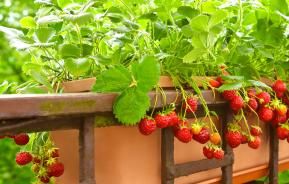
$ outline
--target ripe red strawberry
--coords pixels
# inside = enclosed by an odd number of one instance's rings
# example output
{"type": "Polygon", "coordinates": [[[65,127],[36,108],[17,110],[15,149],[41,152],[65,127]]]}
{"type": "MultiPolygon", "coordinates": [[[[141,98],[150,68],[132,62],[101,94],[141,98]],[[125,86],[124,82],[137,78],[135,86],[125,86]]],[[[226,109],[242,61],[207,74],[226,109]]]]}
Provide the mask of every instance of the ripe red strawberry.
{"type": "Polygon", "coordinates": [[[193,134],[193,139],[202,144],[204,144],[210,140],[210,134],[207,128],[203,127],[199,133],[200,134],[193,134]]]}
{"type": "Polygon", "coordinates": [[[242,133],[241,136],[242,136],[241,140],[241,144],[245,144],[248,143],[248,139],[246,134],[242,133]]]}
{"type": "Polygon", "coordinates": [[[286,140],[284,139],[288,138],[289,134],[289,131],[287,127],[283,127],[281,126],[277,128],[277,135],[280,140],[286,140]]]}
{"type": "Polygon", "coordinates": [[[176,133],[179,129],[184,128],[188,128],[189,124],[186,120],[179,120],[178,124],[174,125],[173,128],[174,135],[176,136],[176,133]]]}
{"type": "Polygon", "coordinates": [[[159,128],[164,128],[168,127],[168,126],[170,123],[170,117],[164,114],[158,113],[159,114],[155,115],[154,120],[155,118],[156,126],[159,128]]]}
{"type": "Polygon", "coordinates": [[[248,143],[248,146],[254,149],[258,149],[261,143],[261,140],[259,136],[257,136],[253,137],[248,143]]]}
{"type": "Polygon", "coordinates": [[[230,102],[230,107],[233,111],[237,112],[244,106],[244,102],[241,96],[235,96],[230,102]]]}
{"type": "Polygon", "coordinates": [[[251,107],[248,109],[256,111],[258,108],[258,103],[256,99],[254,98],[250,98],[248,102],[248,106],[251,107]]]}
{"type": "Polygon", "coordinates": [[[230,101],[234,99],[237,95],[237,91],[233,90],[225,90],[222,94],[223,98],[226,100],[230,101]]]}
{"type": "Polygon", "coordinates": [[[277,98],[281,99],[284,95],[286,93],[282,92],[275,92],[277,98]]]}
{"type": "Polygon", "coordinates": [[[20,133],[22,134],[15,135],[14,140],[14,142],[18,145],[25,145],[29,142],[29,138],[28,134],[24,133],[20,133]]]}
{"type": "Polygon", "coordinates": [[[282,98],[283,103],[286,103],[284,104],[289,105],[289,99],[287,95],[284,95],[282,98]]]}
{"type": "Polygon", "coordinates": [[[167,126],[172,126],[177,125],[180,120],[178,116],[175,111],[171,111],[167,116],[169,117],[170,121],[169,120],[169,125],[167,126]]]}
{"type": "Polygon", "coordinates": [[[222,160],[224,157],[224,151],[221,149],[216,149],[213,153],[214,158],[219,159],[217,160],[222,160]]]}
{"type": "Polygon", "coordinates": [[[15,138],[15,135],[7,134],[9,135],[5,135],[9,138],[15,139],[13,138],[15,138]]]}
{"type": "Polygon", "coordinates": [[[256,96],[260,104],[264,105],[269,103],[271,101],[271,97],[270,97],[269,93],[265,92],[262,92],[256,95],[256,96]]]}
{"type": "Polygon", "coordinates": [[[140,121],[139,126],[139,131],[144,135],[148,135],[155,131],[156,129],[156,123],[154,119],[144,118],[140,121]]]}
{"type": "Polygon", "coordinates": [[[276,110],[279,116],[280,115],[283,116],[281,115],[286,115],[287,111],[287,106],[283,104],[280,104],[277,108],[276,110]]]}
{"type": "Polygon", "coordinates": [[[221,85],[224,84],[224,79],[223,81],[222,77],[218,76],[216,79],[221,85]]]}
{"type": "Polygon", "coordinates": [[[264,122],[270,122],[273,118],[274,114],[273,110],[269,108],[264,106],[265,107],[261,107],[258,111],[258,115],[261,121],[262,120],[264,122]]]}
{"type": "Polygon", "coordinates": [[[218,81],[214,79],[210,79],[209,83],[212,88],[217,88],[221,86],[222,84],[218,81]]]}
{"type": "Polygon", "coordinates": [[[32,156],[29,152],[21,152],[17,154],[16,157],[16,163],[21,166],[25,165],[31,162],[33,157],[32,156]]]}
{"type": "Polygon", "coordinates": [[[50,182],[50,178],[47,176],[43,176],[39,177],[39,180],[43,183],[49,183],[50,182]]]}
{"type": "Polygon", "coordinates": [[[191,141],[192,139],[192,135],[190,129],[185,127],[182,127],[176,131],[175,136],[178,140],[184,143],[187,143],[191,141]]]}
{"type": "Polygon", "coordinates": [[[247,90],[247,94],[249,98],[255,98],[256,94],[256,90],[252,88],[247,90]]]}
{"type": "Polygon", "coordinates": [[[239,146],[241,144],[242,140],[242,136],[240,132],[238,131],[232,131],[228,130],[230,131],[226,132],[226,138],[227,142],[231,148],[235,148],[239,146]]]}
{"type": "Polygon", "coordinates": [[[214,150],[211,148],[207,146],[204,146],[203,149],[203,154],[206,158],[211,159],[214,157],[214,150]]]}
{"type": "Polygon", "coordinates": [[[41,162],[41,158],[39,157],[33,157],[33,163],[40,164],[41,162]]]}
{"type": "Polygon", "coordinates": [[[272,86],[272,89],[276,92],[278,92],[283,93],[287,90],[286,85],[282,80],[276,80],[272,86]]]}
{"type": "Polygon", "coordinates": [[[260,136],[262,133],[262,131],[260,127],[256,126],[251,126],[250,133],[254,136],[260,136]]]}
{"type": "Polygon", "coordinates": [[[278,126],[276,125],[284,123],[287,121],[287,116],[285,115],[280,115],[277,113],[275,113],[274,118],[272,120],[272,125],[278,126]]]}
{"type": "Polygon", "coordinates": [[[183,108],[186,109],[186,112],[191,113],[191,112],[195,112],[196,111],[198,106],[198,102],[196,97],[189,97],[186,99],[186,103],[183,104],[183,108]]]}
{"type": "Polygon", "coordinates": [[[58,158],[60,156],[59,153],[59,149],[54,149],[52,152],[51,157],[54,158],[58,158]]]}
{"type": "Polygon", "coordinates": [[[64,165],[60,162],[56,162],[48,166],[47,171],[48,172],[48,176],[60,177],[64,172],[64,165]]]}

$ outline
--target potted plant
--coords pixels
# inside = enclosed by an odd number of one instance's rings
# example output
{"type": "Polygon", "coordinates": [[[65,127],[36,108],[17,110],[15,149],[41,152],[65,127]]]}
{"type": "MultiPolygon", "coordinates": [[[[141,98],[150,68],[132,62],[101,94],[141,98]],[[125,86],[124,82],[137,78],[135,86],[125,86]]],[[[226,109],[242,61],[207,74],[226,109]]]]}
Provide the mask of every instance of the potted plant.
{"type": "MultiPolygon", "coordinates": [[[[208,109],[201,90],[211,90],[214,94],[221,93],[224,99],[230,103],[231,110],[235,112],[235,119],[229,124],[228,141],[233,148],[237,147],[242,143],[248,143],[249,147],[256,149],[260,146],[261,125],[258,118],[265,122],[272,122],[280,128],[280,133],[285,132],[283,139],[287,138],[289,133],[287,106],[288,106],[288,92],[284,81],[288,81],[287,37],[286,8],[261,1],[255,2],[223,2],[215,0],[203,2],[190,2],[161,0],[150,3],[129,1],[123,2],[96,1],[92,0],[81,3],[73,3],[62,0],[56,2],[47,0],[37,2],[40,8],[34,17],[30,16],[20,19],[23,30],[18,30],[1,26],[0,30],[6,34],[10,41],[11,45],[19,50],[28,51],[31,55],[31,60],[23,65],[23,71],[33,79],[15,90],[20,93],[30,93],[47,92],[51,93],[76,92],[86,92],[91,91],[101,93],[117,92],[118,96],[112,110],[119,123],[125,126],[138,125],[140,132],[146,135],[152,134],[156,129],[171,126],[175,126],[175,136],[182,142],[189,142],[193,139],[202,144],[209,143],[203,146],[204,155],[208,158],[222,159],[223,155],[220,136],[212,118],[217,114],[208,109]],[[165,102],[165,93],[163,88],[171,88],[179,91],[183,100],[180,110],[176,114],[174,104],[165,107],[159,113],[153,108],[152,113],[146,114],[151,106],[147,93],[155,88],[157,93],[161,93],[165,102]],[[199,103],[204,107],[207,121],[201,121],[197,119],[187,121],[186,114],[190,112],[193,116],[199,103]],[[207,135],[205,139],[199,137],[200,132],[207,135]],[[249,114],[258,120],[248,119],[249,114]],[[238,136],[238,140],[232,140],[234,136],[238,136]]],[[[129,130],[118,127],[124,131],[124,138],[129,130]]],[[[56,144],[58,135],[54,133],[56,144]]],[[[287,3],[279,1],[286,7],[287,3]]],[[[112,130],[118,131],[114,126],[112,130]]],[[[102,129],[97,131],[106,131],[102,129]]]]}

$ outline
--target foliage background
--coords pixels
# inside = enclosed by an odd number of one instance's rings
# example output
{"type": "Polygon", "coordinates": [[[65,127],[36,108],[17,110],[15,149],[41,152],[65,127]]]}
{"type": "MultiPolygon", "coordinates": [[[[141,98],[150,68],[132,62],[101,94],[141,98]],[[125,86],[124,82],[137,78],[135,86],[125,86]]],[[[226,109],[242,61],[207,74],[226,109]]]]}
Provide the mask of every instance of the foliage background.
{"type": "MultiPolygon", "coordinates": [[[[33,174],[29,167],[20,167],[16,165],[15,161],[15,157],[16,153],[21,149],[11,141],[13,140],[5,139],[0,141],[0,184],[29,184],[33,182],[33,174]]],[[[0,83],[6,80],[10,82],[15,82],[19,84],[24,82],[28,79],[23,73],[21,68],[24,61],[29,59],[28,55],[23,54],[18,52],[14,49],[10,47],[7,41],[2,33],[0,33],[0,83]]],[[[0,0],[0,25],[18,28],[21,17],[32,14],[34,12],[35,8],[33,0],[0,0]]]]}

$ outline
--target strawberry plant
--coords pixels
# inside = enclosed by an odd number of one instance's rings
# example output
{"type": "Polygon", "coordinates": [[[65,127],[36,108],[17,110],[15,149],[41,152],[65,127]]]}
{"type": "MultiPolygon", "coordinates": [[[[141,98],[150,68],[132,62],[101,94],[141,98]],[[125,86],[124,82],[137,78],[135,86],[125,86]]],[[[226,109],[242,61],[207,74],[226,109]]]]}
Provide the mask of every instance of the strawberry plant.
{"type": "MultiPolygon", "coordinates": [[[[213,119],[219,119],[217,114],[209,109],[202,94],[202,90],[212,90],[213,94],[219,93],[228,103],[234,117],[228,125],[226,140],[233,149],[245,143],[252,149],[260,148],[261,140],[260,120],[277,128],[278,136],[281,140],[289,139],[288,132],[289,120],[289,93],[287,88],[289,69],[288,51],[289,19],[289,6],[286,0],[269,1],[265,0],[233,1],[220,0],[202,1],[166,0],[139,1],[55,0],[34,0],[39,8],[35,15],[23,17],[19,22],[22,28],[18,29],[0,26],[0,31],[4,32],[12,47],[30,54],[31,59],[23,65],[23,72],[33,79],[17,87],[4,83],[0,87],[4,93],[8,89],[20,93],[38,93],[53,92],[62,93],[62,82],[95,77],[96,81],[91,90],[98,93],[116,93],[116,98],[112,110],[117,120],[125,126],[137,125],[141,134],[150,135],[159,128],[171,127],[176,138],[181,142],[188,143],[194,140],[203,145],[203,155],[209,159],[221,159],[225,156],[221,146],[223,142],[213,119]],[[176,90],[182,97],[181,104],[172,103],[156,110],[155,105],[160,99],[155,98],[154,104],[150,104],[148,92],[154,89],[157,94],[161,94],[163,104],[167,104],[165,92],[158,84],[161,75],[169,76],[176,90]],[[201,105],[204,112],[206,121],[197,119],[196,113],[201,105]],[[275,82],[270,86],[262,82],[264,77],[275,82]],[[248,122],[248,116],[257,116],[257,122],[248,122]],[[204,76],[203,80],[199,83],[194,76],[204,76]],[[196,118],[190,121],[185,118],[189,114],[196,118]]],[[[42,134],[36,134],[32,146],[32,153],[20,152],[18,160],[21,165],[31,161],[30,153],[37,158],[33,166],[37,174],[38,179],[45,183],[49,181],[51,176],[58,177],[63,173],[64,167],[52,156],[55,150],[48,138],[38,142],[42,134]],[[43,155],[48,150],[48,155],[43,155]]],[[[27,136],[16,137],[15,142],[20,145],[27,143],[27,136]]]]}

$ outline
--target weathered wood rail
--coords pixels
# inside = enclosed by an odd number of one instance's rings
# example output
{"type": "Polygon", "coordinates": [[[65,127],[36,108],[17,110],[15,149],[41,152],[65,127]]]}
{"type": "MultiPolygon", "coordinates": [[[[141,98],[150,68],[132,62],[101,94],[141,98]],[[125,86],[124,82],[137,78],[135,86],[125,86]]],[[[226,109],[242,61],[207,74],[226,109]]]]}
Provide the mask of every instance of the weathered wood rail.
{"type": "MultiPolygon", "coordinates": [[[[0,95],[0,135],[9,134],[14,134],[22,132],[32,132],[75,129],[79,129],[79,152],[80,162],[79,175],[79,184],[93,184],[97,183],[97,177],[95,180],[94,151],[94,137],[95,117],[100,116],[108,116],[112,117],[112,110],[113,104],[116,94],[74,93],[76,94],[14,95],[0,95]]],[[[224,141],[223,147],[225,151],[225,156],[224,160],[201,160],[178,164],[174,164],[174,138],[171,128],[162,129],[162,146],[161,150],[162,164],[162,184],[173,184],[175,178],[211,169],[218,168],[222,168],[222,178],[221,182],[227,184],[232,184],[234,154],[224,141]]],[[[218,97],[213,95],[212,91],[203,91],[203,95],[210,109],[214,110],[219,116],[221,120],[221,130],[223,137],[226,130],[226,125],[230,120],[232,115],[227,106],[227,103],[218,97]]],[[[274,128],[271,128],[270,137],[270,175],[269,173],[270,184],[278,184],[278,140],[276,136],[274,128]]],[[[175,90],[166,90],[166,104],[174,102],[177,97],[176,103],[180,105],[181,99],[175,90]]],[[[156,95],[161,99],[161,95],[151,92],[149,95],[153,104],[156,95]]],[[[196,114],[200,117],[204,116],[204,112],[201,106],[196,114]]],[[[157,109],[161,107],[165,104],[159,100],[156,105],[157,109]]]]}

